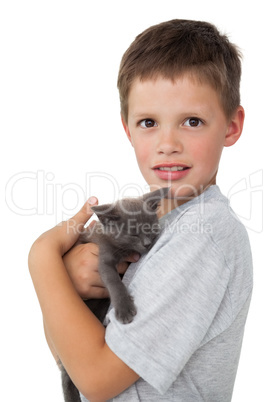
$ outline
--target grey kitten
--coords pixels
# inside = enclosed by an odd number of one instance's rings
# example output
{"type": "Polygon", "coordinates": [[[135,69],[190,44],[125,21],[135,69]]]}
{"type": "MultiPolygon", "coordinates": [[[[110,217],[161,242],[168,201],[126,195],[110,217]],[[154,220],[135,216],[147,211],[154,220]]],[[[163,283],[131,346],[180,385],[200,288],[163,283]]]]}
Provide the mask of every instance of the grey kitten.
{"type": "MultiPolygon", "coordinates": [[[[110,303],[114,306],[116,318],[124,324],[130,323],[137,312],[132,297],[121,280],[116,268],[117,264],[132,253],[144,254],[151,248],[157,239],[160,233],[160,227],[157,215],[157,209],[161,199],[167,197],[169,190],[169,186],[146,194],[137,198],[126,198],[118,201],[113,204],[107,204],[91,207],[99,219],[91,229],[82,233],[79,239],[79,243],[84,243],[93,242],[99,244],[99,273],[105,286],[109,293],[110,299],[93,300],[93,299],[85,301],[87,305],[100,321],[103,321],[110,303]]],[[[62,384],[65,402],[80,402],[81,400],[77,389],[72,382],[63,366],[60,364],[62,372],[62,384]]]]}

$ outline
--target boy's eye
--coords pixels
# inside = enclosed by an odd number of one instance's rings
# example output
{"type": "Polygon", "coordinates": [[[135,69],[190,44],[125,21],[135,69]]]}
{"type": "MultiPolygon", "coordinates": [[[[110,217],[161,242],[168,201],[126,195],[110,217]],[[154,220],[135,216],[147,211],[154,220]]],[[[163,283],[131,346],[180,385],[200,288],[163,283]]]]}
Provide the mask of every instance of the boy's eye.
{"type": "Polygon", "coordinates": [[[143,128],[151,128],[156,126],[156,122],[152,119],[145,119],[141,121],[140,120],[139,125],[143,128]]]}
{"type": "Polygon", "coordinates": [[[199,118],[191,117],[192,118],[188,118],[184,123],[185,126],[190,127],[199,127],[203,123],[199,118]]]}

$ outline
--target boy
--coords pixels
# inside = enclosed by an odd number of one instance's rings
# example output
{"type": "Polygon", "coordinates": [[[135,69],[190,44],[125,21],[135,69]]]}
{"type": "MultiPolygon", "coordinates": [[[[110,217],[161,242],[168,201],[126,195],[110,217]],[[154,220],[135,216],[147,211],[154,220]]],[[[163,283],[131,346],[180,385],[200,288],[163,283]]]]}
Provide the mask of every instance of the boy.
{"type": "Polygon", "coordinates": [[[82,296],[94,297],[94,285],[100,285],[99,278],[89,280],[89,290],[85,293],[75,272],[77,265],[81,267],[84,253],[89,253],[87,269],[92,273],[97,267],[97,245],[87,245],[87,249],[75,248],[67,253],[78,238],[78,229],[92,216],[87,203],[73,219],[42,235],[33,245],[29,258],[30,270],[43,313],[48,342],[54,355],[59,357],[82,394],[82,400],[101,401],[112,399],[120,401],[192,401],[227,402],[231,400],[246,319],[252,291],[252,268],[250,248],[246,232],[216,185],[216,176],[223,146],[232,146],[242,134],[244,111],[240,104],[239,88],[241,71],[239,52],[214,26],[204,22],[172,20],[150,28],[137,37],[123,57],[118,78],[123,126],[135,151],[140,170],[152,190],[158,187],[171,186],[171,197],[162,202],[159,211],[163,233],[153,248],[135,264],[130,265],[124,279],[134,297],[138,312],[132,323],[125,325],[116,320],[113,309],[108,313],[106,330],[86,308],[75,290],[74,283],[82,296]]]}

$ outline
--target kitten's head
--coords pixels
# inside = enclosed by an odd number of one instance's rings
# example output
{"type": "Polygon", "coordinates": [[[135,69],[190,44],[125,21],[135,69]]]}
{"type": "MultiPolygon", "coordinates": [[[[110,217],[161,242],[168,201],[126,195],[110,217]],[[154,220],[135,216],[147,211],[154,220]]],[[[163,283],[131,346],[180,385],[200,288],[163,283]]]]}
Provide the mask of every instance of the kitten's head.
{"type": "Polygon", "coordinates": [[[149,250],[156,240],[160,232],[160,227],[157,215],[157,209],[161,199],[166,197],[170,188],[162,188],[137,198],[126,198],[118,201],[113,204],[107,204],[91,207],[91,208],[97,215],[102,225],[102,229],[103,233],[109,240],[112,244],[122,250],[132,250],[141,254],[149,250]]]}

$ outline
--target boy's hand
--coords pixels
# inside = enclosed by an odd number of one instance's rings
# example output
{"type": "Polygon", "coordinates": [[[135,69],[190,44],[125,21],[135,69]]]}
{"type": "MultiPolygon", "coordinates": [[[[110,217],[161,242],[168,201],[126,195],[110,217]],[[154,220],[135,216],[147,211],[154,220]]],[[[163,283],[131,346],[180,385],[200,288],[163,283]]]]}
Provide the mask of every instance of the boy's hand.
{"type": "MultiPolygon", "coordinates": [[[[75,288],[81,298],[85,299],[96,298],[96,299],[109,297],[107,289],[105,288],[98,272],[99,248],[97,244],[91,243],[81,244],[74,247],[63,257],[63,261],[75,288]]],[[[117,269],[120,274],[124,274],[127,269],[130,262],[135,262],[139,259],[139,255],[134,254],[125,259],[126,261],[119,263],[117,269]]]]}
{"type": "MultiPolygon", "coordinates": [[[[98,270],[98,246],[93,243],[74,245],[77,241],[82,230],[84,230],[84,226],[93,213],[90,207],[98,203],[97,197],[91,197],[88,201],[75,216],[67,221],[61,223],[40,236],[33,245],[29,255],[29,266],[38,266],[38,263],[43,260],[42,254],[47,255],[47,250],[54,251],[62,257],[64,264],[76,290],[80,296],[85,299],[92,298],[103,298],[108,297],[108,293],[101,280],[98,270]]],[[[140,257],[134,254],[118,265],[118,273],[124,273],[128,266],[127,262],[136,262],[140,257]]]]}

